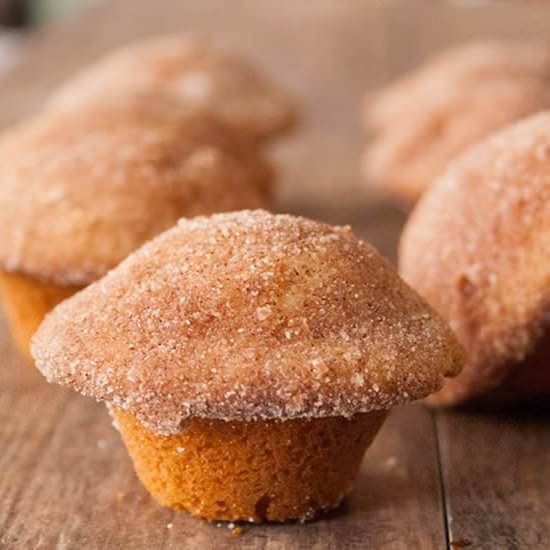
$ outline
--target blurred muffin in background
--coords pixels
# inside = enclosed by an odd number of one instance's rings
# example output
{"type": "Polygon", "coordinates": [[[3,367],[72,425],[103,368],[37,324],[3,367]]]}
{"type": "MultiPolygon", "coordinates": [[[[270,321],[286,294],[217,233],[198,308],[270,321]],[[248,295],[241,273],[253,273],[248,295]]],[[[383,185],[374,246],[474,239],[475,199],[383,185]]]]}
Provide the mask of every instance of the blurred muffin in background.
{"type": "Polygon", "coordinates": [[[468,147],[480,141],[501,128],[522,118],[550,107],[550,44],[523,43],[490,41],[470,43],[445,52],[371,96],[366,96],[364,104],[364,120],[371,139],[363,158],[363,171],[368,183],[407,206],[413,203],[431,186],[433,179],[443,173],[449,161],[468,147]]]}
{"type": "Polygon", "coordinates": [[[511,126],[471,149],[452,164],[446,174],[434,183],[413,212],[403,233],[400,245],[400,273],[451,325],[469,356],[463,372],[456,379],[447,381],[442,390],[430,399],[435,404],[457,404],[471,399],[518,400],[550,397],[550,112],[544,112],[511,126]]]}
{"type": "Polygon", "coordinates": [[[266,206],[269,201],[271,168],[260,155],[255,145],[217,120],[202,113],[188,111],[177,118],[150,116],[140,110],[127,109],[110,112],[106,110],[45,114],[6,131],[0,143],[0,292],[16,340],[23,353],[28,354],[29,339],[46,313],[57,303],[103,275],[143,243],[174,224],[180,217],[266,206]]]}
{"type": "Polygon", "coordinates": [[[92,105],[96,107],[135,104],[147,109],[161,99],[171,110],[174,117],[181,111],[185,115],[189,108],[203,109],[232,129],[254,140],[267,142],[293,128],[297,118],[297,109],[290,97],[256,68],[242,59],[213,48],[206,42],[185,35],[154,38],[126,46],[109,54],[60,87],[47,102],[47,108],[55,110],[69,110],[86,108],[92,105]]]}

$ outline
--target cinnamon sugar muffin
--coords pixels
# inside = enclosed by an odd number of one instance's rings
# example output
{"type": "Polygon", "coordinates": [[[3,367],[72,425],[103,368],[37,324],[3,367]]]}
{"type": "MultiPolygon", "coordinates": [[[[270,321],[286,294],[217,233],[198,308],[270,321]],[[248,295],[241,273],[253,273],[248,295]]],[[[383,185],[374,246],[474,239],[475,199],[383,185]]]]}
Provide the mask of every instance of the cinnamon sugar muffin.
{"type": "Polygon", "coordinates": [[[406,226],[400,245],[400,271],[403,276],[449,322],[470,356],[462,374],[446,383],[442,391],[431,397],[433,403],[454,404],[473,399],[520,399],[550,396],[550,324],[550,113],[546,112],[507,128],[471,150],[455,162],[419,203],[406,226]]]}
{"type": "Polygon", "coordinates": [[[171,226],[181,217],[267,205],[269,195],[270,169],[250,141],[239,138],[219,122],[205,115],[191,112],[174,120],[128,110],[108,113],[93,111],[60,115],[47,113],[9,130],[0,143],[0,292],[19,347],[27,354],[29,339],[46,313],[58,302],[103,275],[143,243],[171,226]]]}
{"type": "Polygon", "coordinates": [[[269,140],[289,130],[296,123],[297,113],[295,105],[288,95],[246,61],[213,48],[208,43],[189,36],[182,35],[153,38],[123,47],[107,55],[90,68],[86,69],[55,92],[48,102],[48,108],[55,110],[78,110],[91,106],[124,106],[129,103],[141,106],[147,110],[160,100],[169,106],[175,118],[183,108],[184,114],[190,107],[206,110],[234,130],[256,140],[269,140]]]}
{"type": "Polygon", "coordinates": [[[367,128],[372,137],[365,154],[363,166],[367,181],[405,204],[414,203],[430,186],[434,178],[444,173],[447,163],[467,148],[507,125],[542,110],[550,108],[550,46],[545,43],[526,43],[489,41],[470,43],[447,51],[427,61],[424,65],[365,100],[364,115],[367,128]]]}
{"type": "Polygon", "coordinates": [[[158,502],[212,520],[278,521],[307,518],[338,505],[349,490],[364,454],[391,407],[425,396],[441,387],[444,377],[458,374],[462,361],[461,349],[446,324],[406,285],[372,247],[358,240],[348,228],[330,226],[300,218],[254,210],[185,220],[139,250],[101,280],[57,307],[47,318],[33,340],[33,354],[38,368],[48,379],[108,403],[142,482],[158,502]]]}

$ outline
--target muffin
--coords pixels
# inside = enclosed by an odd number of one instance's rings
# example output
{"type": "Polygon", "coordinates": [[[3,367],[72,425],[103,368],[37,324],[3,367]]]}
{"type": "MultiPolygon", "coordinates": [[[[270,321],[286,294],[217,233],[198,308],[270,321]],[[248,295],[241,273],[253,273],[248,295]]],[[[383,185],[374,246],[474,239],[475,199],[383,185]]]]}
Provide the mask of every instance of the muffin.
{"type": "Polygon", "coordinates": [[[108,113],[92,111],[59,115],[46,113],[7,132],[0,142],[0,292],[16,341],[23,353],[28,355],[29,339],[46,313],[57,303],[103,275],[146,241],[175,224],[180,217],[268,205],[271,170],[250,141],[233,135],[232,131],[203,113],[189,112],[175,120],[127,110],[108,113]]]}
{"type": "Polygon", "coordinates": [[[348,228],[334,227],[299,218],[256,210],[181,220],[178,225],[138,250],[107,276],[57,307],[46,319],[32,342],[36,365],[49,381],[69,386],[83,394],[107,402],[141,480],[157,502],[211,520],[278,521],[306,519],[338,505],[350,489],[363,455],[391,407],[425,396],[441,387],[444,377],[459,373],[463,353],[448,327],[369,245],[357,239],[348,228]]]}
{"type": "Polygon", "coordinates": [[[446,382],[442,390],[430,398],[431,403],[452,405],[472,400],[532,399],[550,396],[549,330],[550,316],[550,183],[550,113],[545,112],[511,126],[471,149],[452,164],[446,174],[437,181],[418,204],[406,226],[400,244],[400,271],[403,277],[448,321],[466,350],[469,359],[461,375],[446,382]]]}
{"type": "Polygon", "coordinates": [[[255,68],[244,60],[215,49],[207,43],[184,35],[155,38],[132,44],[107,55],[59,88],[48,101],[47,108],[55,110],[78,110],[89,107],[138,105],[147,110],[157,102],[165,103],[175,117],[191,108],[206,110],[219,120],[237,132],[257,141],[268,141],[289,130],[296,123],[297,111],[294,103],[286,93],[255,68]]]}
{"type": "Polygon", "coordinates": [[[525,117],[550,107],[550,45],[543,43],[492,42],[470,43],[445,52],[365,100],[364,117],[367,129],[372,139],[366,150],[363,165],[365,176],[368,182],[404,205],[411,205],[430,187],[435,177],[442,175],[450,161],[471,146],[498,130],[525,117]]]}

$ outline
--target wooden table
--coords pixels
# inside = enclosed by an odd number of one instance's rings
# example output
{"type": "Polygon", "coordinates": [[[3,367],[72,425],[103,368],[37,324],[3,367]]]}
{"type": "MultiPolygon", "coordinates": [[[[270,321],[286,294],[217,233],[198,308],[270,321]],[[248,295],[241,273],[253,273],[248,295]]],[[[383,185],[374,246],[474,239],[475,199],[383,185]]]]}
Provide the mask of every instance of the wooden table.
{"type": "MultiPolygon", "coordinates": [[[[103,408],[71,392],[48,385],[16,356],[3,324],[0,328],[0,549],[224,549],[366,548],[403,549],[544,549],[550,547],[550,410],[542,406],[521,410],[434,413],[418,405],[395,411],[368,454],[355,489],[341,511],[311,524],[249,527],[240,538],[224,525],[209,524],[155,505],[136,480],[124,449],[103,408]]],[[[0,81],[0,124],[4,125],[37,108],[45,94],[67,75],[116,44],[155,33],[188,29],[214,35],[217,42],[250,56],[288,86],[304,104],[304,129],[273,152],[282,171],[278,209],[351,225],[392,259],[404,214],[364,190],[357,165],[363,141],[357,115],[360,95],[413,64],[430,51],[472,36],[543,36],[550,27],[550,4],[521,2],[474,4],[398,1],[384,3],[365,0],[317,0],[313,1],[237,0],[230,3],[214,0],[191,2],[149,2],[145,0],[102,1],[87,12],[32,36],[18,66],[0,81]]]]}

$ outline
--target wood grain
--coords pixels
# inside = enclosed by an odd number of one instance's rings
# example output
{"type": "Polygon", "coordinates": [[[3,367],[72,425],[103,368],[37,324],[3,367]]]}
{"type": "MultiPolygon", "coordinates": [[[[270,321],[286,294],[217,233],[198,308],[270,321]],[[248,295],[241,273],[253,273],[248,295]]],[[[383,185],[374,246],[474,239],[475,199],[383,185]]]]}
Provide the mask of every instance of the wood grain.
{"type": "MultiPolygon", "coordinates": [[[[399,410],[390,418],[365,460],[359,480],[344,510],[309,525],[261,526],[248,529],[238,538],[230,530],[155,506],[135,478],[128,457],[103,407],[62,389],[46,385],[39,375],[18,359],[0,319],[0,549],[220,549],[237,547],[246,549],[335,548],[442,549],[451,542],[472,542],[467,548],[546,548],[550,532],[548,513],[550,489],[548,411],[499,414],[438,413],[436,421],[421,405],[399,410]]],[[[304,126],[294,138],[281,142],[273,154],[281,172],[278,209],[341,224],[347,223],[393,260],[404,213],[372,196],[360,180],[359,159],[364,142],[358,117],[359,101],[363,93],[413,65],[436,49],[477,35],[543,36],[550,22],[550,4],[500,1],[497,14],[495,4],[474,4],[464,8],[450,2],[414,2],[407,0],[380,2],[320,0],[282,3],[275,0],[234,0],[229,10],[221,0],[194,2],[148,2],[144,0],[102,0],[85,14],[31,36],[18,66],[0,81],[0,125],[6,125],[39,108],[44,97],[58,82],[115,45],[148,35],[176,31],[190,31],[211,34],[216,42],[254,59],[298,96],[304,107],[304,126]]]]}
{"type": "Polygon", "coordinates": [[[451,541],[467,543],[477,550],[494,550],[546,549],[550,544],[550,467],[550,425],[549,420],[550,406],[532,405],[503,410],[483,410],[450,413],[438,415],[437,423],[441,452],[442,472],[446,495],[446,503],[451,541]]]}
{"type": "MultiPolygon", "coordinates": [[[[218,549],[229,548],[237,543],[237,537],[225,526],[210,524],[158,506],[150,499],[133,474],[132,466],[104,408],[67,390],[47,385],[33,369],[18,359],[2,326],[0,337],[3,376],[0,385],[0,517],[0,548],[5,549],[125,549],[218,549]]],[[[344,509],[312,524],[250,527],[238,541],[241,548],[386,548],[399,549],[443,547],[445,539],[439,493],[435,442],[431,415],[420,406],[397,411],[389,420],[373,447],[368,453],[355,488],[344,509]]]]}

